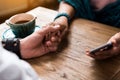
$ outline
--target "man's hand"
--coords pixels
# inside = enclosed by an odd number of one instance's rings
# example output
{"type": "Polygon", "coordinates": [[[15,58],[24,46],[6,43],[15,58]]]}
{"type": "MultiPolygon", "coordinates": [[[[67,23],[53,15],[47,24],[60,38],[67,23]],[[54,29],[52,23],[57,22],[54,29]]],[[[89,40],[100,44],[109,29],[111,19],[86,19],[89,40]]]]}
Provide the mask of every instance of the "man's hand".
{"type": "Polygon", "coordinates": [[[95,53],[95,55],[90,54],[89,50],[88,52],[87,50],[86,53],[87,55],[92,57],[96,59],[106,59],[116,55],[120,54],[120,32],[116,34],[110,38],[108,42],[112,42],[113,43],[113,47],[111,49],[103,51],[102,50],[98,52],[95,53]]]}
{"type": "MultiPolygon", "coordinates": [[[[48,35],[52,33],[56,33],[60,31],[60,26],[58,25],[53,26],[55,27],[51,26],[53,27],[50,26],[39,30],[35,32],[29,36],[25,38],[20,40],[20,42],[21,54],[22,58],[26,59],[29,58],[37,57],[52,51],[56,51],[59,41],[55,40],[56,41],[51,41],[50,45],[49,43],[48,45],[48,41],[44,41],[46,40],[46,35],[48,35]]],[[[56,36],[58,36],[57,34],[56,36]]]]}

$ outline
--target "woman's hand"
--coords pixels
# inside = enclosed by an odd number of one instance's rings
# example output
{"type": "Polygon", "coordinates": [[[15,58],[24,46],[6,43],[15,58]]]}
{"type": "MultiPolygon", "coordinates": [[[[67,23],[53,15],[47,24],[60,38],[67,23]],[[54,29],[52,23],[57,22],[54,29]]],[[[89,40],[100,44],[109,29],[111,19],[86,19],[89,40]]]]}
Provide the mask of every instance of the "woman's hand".
{"type": "Polygon", "coordinates": [[[120,54],[120,32],[116,34],[110,38],[108,42],[112,42],[113,43],[113,47],[111,49],[103,51],[102,50],[98,52],[95,53],[95,55],[90,54],[89,50],[88,52],[87,50],[86,53],[87,55],[92,57],[96,59],[104,59],[109,58],[116,55],[120,54]]]}

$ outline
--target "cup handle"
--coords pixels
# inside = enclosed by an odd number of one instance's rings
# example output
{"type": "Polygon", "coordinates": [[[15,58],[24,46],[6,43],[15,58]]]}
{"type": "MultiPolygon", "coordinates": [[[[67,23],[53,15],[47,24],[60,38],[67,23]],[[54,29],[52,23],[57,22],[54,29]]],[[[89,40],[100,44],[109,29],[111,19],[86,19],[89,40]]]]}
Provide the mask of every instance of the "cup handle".
{"type": "Polygon", "coordinates": [[[6,20],[5,23],[9,26],[10,25],[9,20],[6,20]]]}

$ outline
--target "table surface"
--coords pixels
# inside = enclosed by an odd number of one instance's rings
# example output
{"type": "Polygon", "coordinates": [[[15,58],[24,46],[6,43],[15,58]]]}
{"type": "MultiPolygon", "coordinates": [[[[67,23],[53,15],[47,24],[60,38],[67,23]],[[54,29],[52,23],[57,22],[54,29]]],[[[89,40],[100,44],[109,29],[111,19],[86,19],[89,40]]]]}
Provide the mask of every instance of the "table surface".
{"type": "MultiPolygon", "coordinates": [[[[66,37],[59,46],[59,47],[58,51],[53,53],[49,53],[40,57],[28,60],[27,60],[32,66],[41,78],[43,80],[120,80],[120,56],[117,56],[106,60],[98,61],[94,60],[94,59],[87,56],[86,57],[85,51],[87,48],[91,49],[103,44],[106,43],[109,38],[116,33],[120,31],[120,29],[116,28],[106,25],[91,21],[90,21],[83,19],[76,19],[71,23],[70,28],[68,34],[67,33],[66,37]]],[[[56,11],[48,9],[42,7],[38,7],[28,12],[28,13],[37,15],[36,25],[41,26],[43,26],[50,22],[52,22],[57,13],[56,11]]],[[[4,23],[0,25],[0,36],[2,36],[2,34],[5,30],[9,28],[5,23],[4,23]]]]}

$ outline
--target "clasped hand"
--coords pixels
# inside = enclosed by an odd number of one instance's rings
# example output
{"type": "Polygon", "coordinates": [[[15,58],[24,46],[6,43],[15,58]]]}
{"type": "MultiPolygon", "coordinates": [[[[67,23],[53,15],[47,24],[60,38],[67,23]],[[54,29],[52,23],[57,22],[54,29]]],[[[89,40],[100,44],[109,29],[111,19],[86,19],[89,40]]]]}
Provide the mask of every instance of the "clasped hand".
{"type": "Polygon", "coordinates": [[[37,57],[50,52],[56,51],[58,47],[59,43],[60,43],[63,36],[66,32],[67,31],[67,27],[65,26],[59,25],[61,24],[56,23],[52,22],[54,23],[51,23],[45,26],[43,26],[43,28],[35,32],[29,36],[25,38],[20,40],[20,42],[21,54],[22,58],[26,59],[31,58],[37,57]]]}

